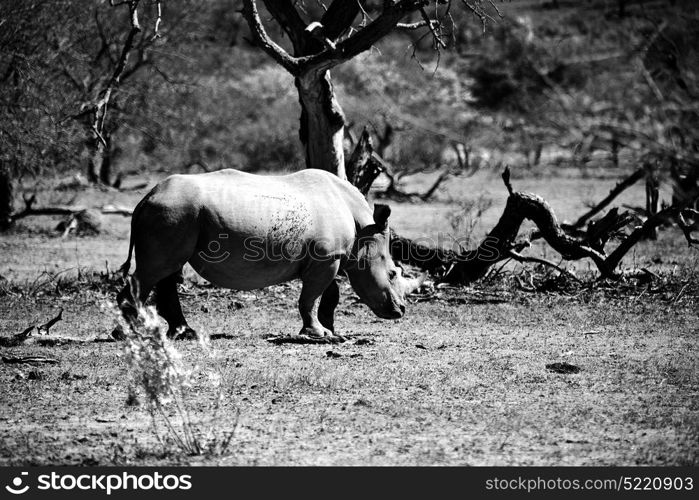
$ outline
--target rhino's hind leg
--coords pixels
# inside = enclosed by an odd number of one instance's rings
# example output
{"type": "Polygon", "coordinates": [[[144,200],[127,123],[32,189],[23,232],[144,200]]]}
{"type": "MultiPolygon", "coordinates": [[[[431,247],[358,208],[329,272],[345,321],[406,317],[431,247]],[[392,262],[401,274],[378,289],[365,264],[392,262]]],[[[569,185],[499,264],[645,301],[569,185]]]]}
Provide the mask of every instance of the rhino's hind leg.
{"type": "Polygon", "coordinates": [[[320,322],[319,313],[323,295],[327,288],[337,285],[333,282],[339,268],[339,261],[325,262],[313,263],[303,272],[301,277],[303,284],[299,304],[299,310],[304,325],[299,333],[300,336],[331,342],[345,341],[343,337],[335,335],[331,328],[327,328],[328,323],[332,328],[332,319],[334,311],[334,306],[337,302],[333,295],[339,295],[339,291],[330,290],[323,308],[323,317],[325,323],[320,322]]]}
{"type": "Polygon", "coordinates": [[[330,332],[335,333],[334,320],[335,310],[339,300],[339,287],[337,282],[337,278],[334,278],[322,294],[318,311],[318,318],[323,327],[327,328],[330,332]]]}
{"type": "MultiPolygon", "coordinates": [[[[142,283],[134,280],[133,285],[137,289],[135,290],[132,289],[132,283],[127,283],[117,295],[117,304],[124,319],[132,326],[138,314],[135,301],[133,295],[133,291],[137,291],[138,297],[138,302],[144,303],[150,293],[152,286],[146,283],[142,283]]],[[[125,340],[125,333],[120,324],[112,331],[111,336],[117,340],[125,340]]]]}
{"type": "Polygon", "coordinates": [[[177,291],[177,284],[183,281],[181,270],[161,280],[155,285],[155,297],[157,312],[168,322],[168,337],[172,338],[187,339],[193,339],[197,337],[196,333],[187,323],[184,317],[177,291]]]}

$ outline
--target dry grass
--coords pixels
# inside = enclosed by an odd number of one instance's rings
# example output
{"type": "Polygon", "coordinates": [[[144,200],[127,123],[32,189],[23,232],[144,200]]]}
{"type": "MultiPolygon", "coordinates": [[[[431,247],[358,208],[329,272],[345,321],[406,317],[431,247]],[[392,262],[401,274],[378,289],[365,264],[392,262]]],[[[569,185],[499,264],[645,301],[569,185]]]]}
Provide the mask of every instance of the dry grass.
{"type": "MultiPolygon", "coordinates": [[[[482,298],[495,296],[503,282],[488,287],[446,292],[440,299],[413,304],[406,319],[397,322],[376,320],[362,305],[352,303],[350,290],[344,286],[338,328],[352,339],[339,346],[275,346],[263,340],[266,335],[293,332],[298,326],[293,302],[299,289],[294,284],[255,294],[230,293],[194,287],[184,301],[196,328],[225,338],[211,341],[222,357],[215,361],[203,356],[197,342],[178,342],[184,364],[197,365],[202,373],[219,367],[226,394],[212,429],[224,431],[239,427],[227,453],[196,457],[161,447],[152,435],[147,408],[125,406],[129,378],[121,344],[91,344],[51,348],[50,353],[62,361],[58,366],[32,368],[40,373],[39,381],[17,377],[30,369],[3,367],[0,373],[6,402],[0,460],[4,463],[101,463],[312,464],[513,464],[587,464],[696,464],[698,428],[697,290],[672,303],[673,295],[645,297],[639,289],[615,296],[598,289],[572,296],[556,293],[532,293],[510,289],[506,302],[486,303],[482,298]],[[545,364],[562,361],[581,367],[579,374],[561,375],[546,371],[545,364]]],[[[66,312],[61,331],[88,332],[113,325],[85,293],[73,296],[83,310],[66,312]]],[[[188,394],[192,420],[205,421],[219,395],[206,377],[193,378],[188,394]]],[[[48,298],[14,308],[15,319],[52,304],[48,298]]],[[[12,354],[46,353],[46,348],[17,347],[12,354]]]]}
{"type": "MultiPolygon", "coordinates": [[[[199,369],[186,390],[192,422],[206,422],[201,432],[236,432],[227,451],[193,456],[157,442],[146,405],[126,406],[130,373],[121,343],[95,343],[3,348],[3,355],[49,355],[61,361],[55,366],[0,365],[0,464],[144,464],[279,465],[315,464],[358,465],[518,465],[697,464],[699,453],[698,261],[679,235],[667,231],[658,243],[641,245],[626,264],[647,267],[662,277],[648,284],[570,286],[534,271],[508,270],[472,288],[439,291],[430,301],[417,297],[400,322],[375,319],[344,284],[336,328],[351,339],[343,345],[272,345],[265,337],[298,331],[296,304],[300,284],[292,283],[256,292],[231,292],[187,281],[181,293],[192,326],[212,336],[217,359],[205,356],[197,342],[177,342],[183,365],[199,369]],[[561,375],[546,370],[546,363],[566,362],[582,368],[578,374],[561,375]],[[213,386],[205,373],[220,370],[222,387],[213,386]],[[210,418],[222,390],[217,420],[210,418]]],[[[49,318],[61,306],[64,319],[53,327],[52,334],[87,338],[108,333],[115,326],[111,306],[118,283],[106,274],[104,260],[115,270],[126,252],[126,220],[112,219],[108,234],[101,238],[58,239],[18,232],[0,240],[5,259],[0,272],[11,280],[0,285],[0,335],[20,333],[35,318],[49,318]],[[82,276],[73,271],[54,276],[55,271],[78,266],[82,276]]],[[[448,203],[426,205],[394,205],[394,227],[426,232],[449,231],[448,203]]],[[[454,183],[450,188],[465,193],[499,193],[496,181],[485,177],[470,186],[454,183]]],[[[608,190],[607,182],[582,183],[575,206],[608,190]]],[[[485,227],[498,210],[496,202],[480,220],[485,227]]],[[[551,183],[541,188],[555,194],[558,188],[551,183]]],[[[167,418],[176,419],[178,413],[167,409],[167,418]]]]}

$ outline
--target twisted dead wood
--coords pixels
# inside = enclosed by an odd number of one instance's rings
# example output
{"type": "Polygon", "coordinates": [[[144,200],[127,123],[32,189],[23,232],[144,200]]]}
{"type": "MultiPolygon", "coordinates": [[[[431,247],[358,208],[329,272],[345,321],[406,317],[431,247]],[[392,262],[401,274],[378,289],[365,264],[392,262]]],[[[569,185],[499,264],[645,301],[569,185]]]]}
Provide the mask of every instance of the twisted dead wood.
{"type": "MultiPolygon", "coordinates": [[[[391,250],[393,258],[432,272],[441,269],[448,269],[441,281],[454,284],[467,284],[484,277],[493,265],[503,260],[513,258],[519,260],[523,257],[516,250],[526,245],[515,241],[524,220],[534,221],[538,229],[538,236],[542,238],[567,261],[588,258],[594,262],[602,277],[617,280],[636,273],[624,273],[617,269],[627,252],[645,236],[669,219],[678,219],[689,245],[697,244],[697,239],[691,237],[690,225],[683,218],[695,215],[683,205],[673,205],[665,208],[647,219],[622,239],[621,243],[609,254],[604,253],[604,244],[631,221],[631,217],[626,213],[619,214],[615,208],[596,223],[590,224],[587,231],[579,235],[571,235],[562,227],[550,205],[541,197],[530,193],[514,192],[510,181],[508,168],[502,175],[509,194],[504,211],[497,224],[476,249],[460,253],[426,246],[392,234],[391,250]]],[[[547,265],[561,269],[546,260],[547,265]]]]}

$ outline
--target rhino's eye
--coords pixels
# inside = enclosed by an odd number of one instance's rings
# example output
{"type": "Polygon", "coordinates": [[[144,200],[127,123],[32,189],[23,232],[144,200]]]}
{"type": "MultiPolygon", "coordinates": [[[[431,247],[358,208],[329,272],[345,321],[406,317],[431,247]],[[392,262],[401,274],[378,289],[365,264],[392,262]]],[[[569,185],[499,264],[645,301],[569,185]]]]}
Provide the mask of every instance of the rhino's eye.
{"type": "Polygon", "coordinates": [[[395,270],[390,270],[388,273],[389,280],[392,281],[396,279],[397,275],[397,271],[395,270]]]}

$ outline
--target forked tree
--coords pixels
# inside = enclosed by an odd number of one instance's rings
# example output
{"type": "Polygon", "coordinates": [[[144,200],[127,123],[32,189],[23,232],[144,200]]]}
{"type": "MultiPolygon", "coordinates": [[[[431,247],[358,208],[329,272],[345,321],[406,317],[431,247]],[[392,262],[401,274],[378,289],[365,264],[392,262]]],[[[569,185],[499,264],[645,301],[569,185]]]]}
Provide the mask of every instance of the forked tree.
{"type": "Polygon", "coordinates": [[[341,106],[336,97],[331,80],[331,69],[368,50],[383,38],[397,30],[424,30],[426,36],[432,36],[437,49],[446,47],[445,36],[445,25],[451,18],[449,13],[453,3],[468,9],[483,20],[488,16],[481,0],[440,0],[433,2],[422,0],[386,0],[380,1],[348,0],[335,0],[327,2],[308,2],[289,0],[243,0],[243,12],[257,45],[294,77],[301,107],[300,128],[300,139],[304,149],[307,167],[328,170],[346,179],[343,143],[345,132],[345,118],[341,106]],[[273,40],[264,22],[257,3],[262,3],[273,21],[288,38],[291,46],[291,53],[282,47],[282,42],[273,40]],[[315,20],[310,10],[318,5],[322,7],[322,14],[315,20]]]}

